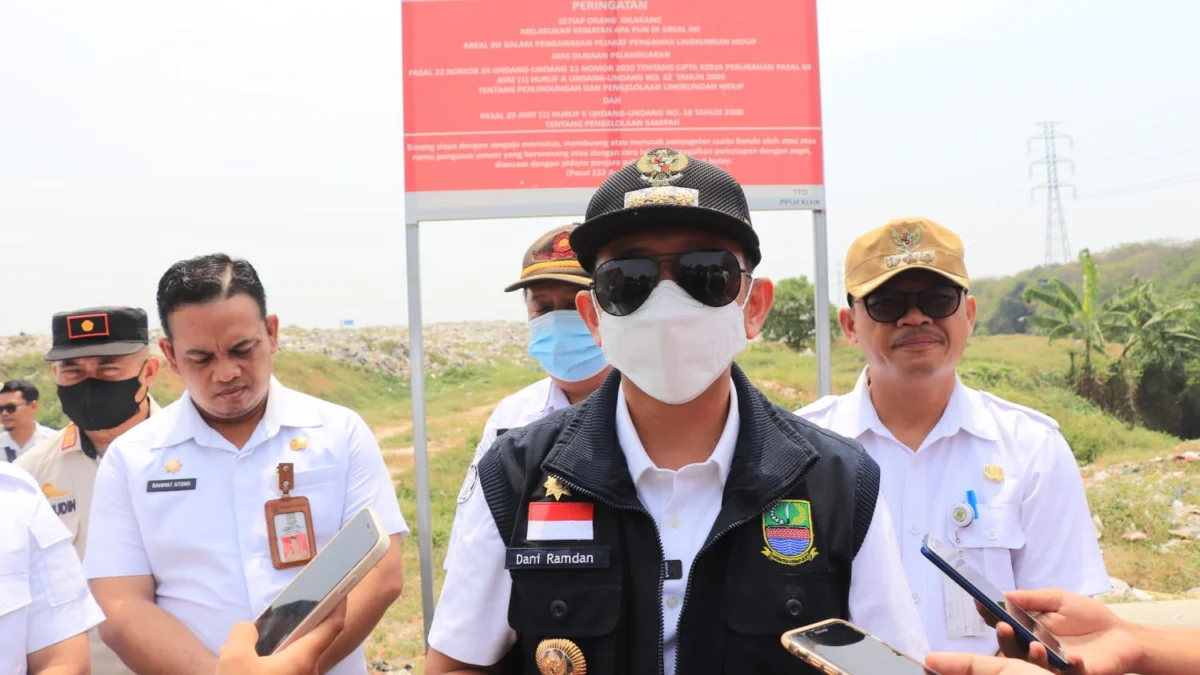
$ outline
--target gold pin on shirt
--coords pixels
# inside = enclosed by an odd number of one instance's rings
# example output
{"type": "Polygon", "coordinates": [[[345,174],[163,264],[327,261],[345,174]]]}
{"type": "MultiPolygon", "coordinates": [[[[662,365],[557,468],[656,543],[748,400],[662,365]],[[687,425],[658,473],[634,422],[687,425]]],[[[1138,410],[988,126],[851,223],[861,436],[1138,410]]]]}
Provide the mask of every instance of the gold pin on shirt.
{"type": "Polygon", "coordinates": [[[290,450],[297,451],[303,450],[308,447],[309,442],[306,436],[301,435],[294,438],[290,443],[290,450]]]}
{"type": "Polygon", "coordinates": [[[171,459],[166,463],[164,468],[167,472],[172,474],[176,473],[180,471],[182,467],[182,463],[176,459],[171,459]]]}
{"type": "Polygon", "coordinates": [[[579,647],[570,640],[562,639],[547,639],[540,642],[535,651],[535,662],[541,675],[587,675],[586,662],[583,654],[579,647]]]}
{"type": "Polygon", "coordinates": [[[999,465],[990,464],[984,467],[983,472],[984,478],[990,481],[1003,483],[1005,479],[1004,471],[999,465]]]}

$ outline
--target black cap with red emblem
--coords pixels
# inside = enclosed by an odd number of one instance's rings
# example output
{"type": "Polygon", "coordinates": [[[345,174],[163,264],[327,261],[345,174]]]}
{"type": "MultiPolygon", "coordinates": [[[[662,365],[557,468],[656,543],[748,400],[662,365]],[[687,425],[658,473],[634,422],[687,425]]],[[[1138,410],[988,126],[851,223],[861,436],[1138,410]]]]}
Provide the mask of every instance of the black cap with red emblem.
{"type": "Polygon", "coordinates": [[[138,352],[149,344],[147,312],[139,308],[110,306],[89,308],[55,314],[52,319],[53,346],[44,357],[46,361],[60,361],[77,358],[127,355],[138,352]]]}
{"type": "Polygon", "coordinates": [[[585,288],[591,285],[592,277],[582,268],[570,243],[570,234],[579,224],[573,224],[556,228],[544,234],[530,246],[523,257],[521,278],[505,288],[505,292],[519,290],[539,281],[555,280],[576,284],[585,288]]]}

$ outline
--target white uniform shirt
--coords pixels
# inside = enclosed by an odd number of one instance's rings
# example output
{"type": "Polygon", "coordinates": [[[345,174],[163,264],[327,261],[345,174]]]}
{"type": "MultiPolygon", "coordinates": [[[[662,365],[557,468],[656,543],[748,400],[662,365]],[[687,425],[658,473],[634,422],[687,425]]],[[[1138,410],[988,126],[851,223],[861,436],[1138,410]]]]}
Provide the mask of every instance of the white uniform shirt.
{"type": "Polygon", "coordinates": [[[904,568],[932,650],[994,654],[998,647],[994,631],[981,624],[947,620],[947,611],[979,621],[969,597],[950,582],[921,552],[924,535],[931,534],[1001,590],[1057,588],[1088,595],[1107,592],[1110,584],[1091,521],[1090,512],[1076,460],[1052,418],[957,383],[945,412],[916,453],[901,443],[882,424],[871,401],[864,369],[854,390],[846,395],[825,397],[796,413],[837,433],[859,440],[881,467],[881,492],[888,502],[900,542],[904,568]],[[968,489],[976,493],[978,517],[961,529],[951,521],[952,506],[965,501],[968,489]],[[1002,482],[984,478],[984,467],[997,466],[1004,472],[1002,482]],[[968,628],[954,630],[952,624],[968,628]]]}
{"type": "Polygon", "coordinates": [[[35,429],[33,434],[25,444],[19,446],[12,437],[11,432],[0,431],[0,460],[9,461],[8,457],[11,453],[13,460],[43,441],[54,435],[56,431],[48,427],[35,423],[35,429]]]}
{"type": "Polygon", "coordinates": [[[459,530],[463,504],[475,490],[478,482],[476,474],[478,462],[492,446],[501,432],[522,427],[570,405],[565,392],[555,384],[549,376],[507,397],[500,402],[485,424],[483,434],[468,470],[458,497],[458,501],[443,568],[449,570],[450,559],[459,530]]]}
{"type": "Polygon", "coordinates": [[[104,620],[104,616],[88,589],[81,565],[71,543],[71,535],[52,510],[34,480],[23,470],[0,461],[0,559],[0,675],[25,675],[28,655],[67,639],[84,633],[104,620]]]}
{"type": "MultiPolygon", "coordinates": [[[[662,607],[665,675],[675,675],[676,631],[691,566],[720,511],[724,485],[733,456],[740,426],[736,391],[731,388],[731,408],[722,435],[708,460],[673,471],[657,468],[650,460],[631,421],[622,389],[618,394],[615,423],[617,435],[641,502],[656,524],[666,559],[682,561],[682,578],[664,581],[662,607]]],[[[516,635],[507,622],[512,577],[504,565],[506,548],[485,499],[474,494],[463,506],[460,543],[473,553],[452,559],[429,637],[430,646],[461,662],[485,666],[497,663],[515,643],[516,635]]],[[[901,650],[921,660],[928,650],[905,580],[883,497],[877,501],[874,518],[853,565],[849,602],[851,620],[901,650]]]]}
{"type": "MultiPolygon", "coordinates": [[[[362,508],[370,506],[377,512],[388,534],[408,534],[391,481],[375,438],[360,416],[348,409],[287,389],[272,377],[265,415],[241,452],[202,420],[188,394],[117,439],[105,454],[96,477],[85,563],[88,578],[154,575],[158,606],[179,619],[210,651],[218,652],[234,622],[252,621],[302,568],[276,570],[272,564],[263,504],[278,497],[277,464],[294,463],[295,496],[306,496],[311,504],[317,551],[362,508]],[[195,479],[195,489],[148,493],[148,481],[195,479]],[[307,439],[306,447],[300,448],[297,438],[307,439]]],[[[366,673],[363,646],[329,672],[338,675],[366,673]]]]}

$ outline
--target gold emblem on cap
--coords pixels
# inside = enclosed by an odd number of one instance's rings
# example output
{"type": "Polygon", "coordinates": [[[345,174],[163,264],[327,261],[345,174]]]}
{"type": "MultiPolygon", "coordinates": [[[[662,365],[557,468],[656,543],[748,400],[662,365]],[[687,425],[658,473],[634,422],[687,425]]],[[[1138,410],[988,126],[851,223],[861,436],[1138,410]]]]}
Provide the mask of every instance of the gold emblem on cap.
{"type": "Polygon", "coordinates": [[[177,459],[170,459],[165,465],[165,470],[169,473],[175,474],[182,469],[182,463],[177,459]]]}
{"type": "Polygon", "coordinates": [[[688,158],[684,155],[668,148],[658,148],[650,151],[636,162],[636,166],[644,181],[656,186],[665,185],[678,179],[689,162],[688,158]]]}
{"type": "Polygon", "coordinates": [[[546,480],[543,485],[546,490],[547,497],[553,497],[556,501],[560,501],[562,496],[571,496],[569,490],[559,482],[557,478],[553,476],[547,476],[546,480]]]}
{"type": "Polygon", "coordinates": [[[921,227],[917,225],[907,229],[893,228],[891,238],[896,247],[904,255],[894,255],[885,257],[885,265],[889,268],[893,268],[903,264],[909,265],[919,263],[932,264],[935,257],[933,251],[918,251],[922,237],[921,227]]]}
{"type": "Polygon", "coordinates": [[[291,450],[296,451],[303,450],[308,447],[309,441],[306,436],[301,435],[292,439],[289,446],[291,450]]]}
{"type": "Polygon", "coordinates": [[[86,319],[81,322],[80,326],[84,332],[90,332],[94,329],[95,323],[89,319],[86,319]]]}
{"type": "Polygon", "coordinates": [[[1004,470],[998,465],[989,464],[983,468],[983,475],[985,479],[995,482],[1003,482],[1005,478],[1004,470]]]}
{"type": "Polygon", "coordinates": [[[566,639],[545,639],[538,644],[535,651],[535,662],[541,675],[585,675],[587,671],[585,658],[579,647],[571,641],[566,639]]]}

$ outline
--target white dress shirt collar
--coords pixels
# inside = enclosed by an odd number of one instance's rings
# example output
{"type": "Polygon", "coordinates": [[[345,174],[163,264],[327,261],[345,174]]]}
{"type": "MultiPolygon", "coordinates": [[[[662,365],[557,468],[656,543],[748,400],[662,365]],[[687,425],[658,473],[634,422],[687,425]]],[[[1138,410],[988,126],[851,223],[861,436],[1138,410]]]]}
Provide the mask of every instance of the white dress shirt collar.
{"type": "MultiPolygon", "coordinates": [[[[636,485],[646,472],[658,468],[649,457],[639,437],[631,418],[624,394],[623,382],[618,390],[615,424],[618,440],[628,466],[631,477],[636,485]]],[[[740,428],[740,418],[736,388],[731,381],[729,412],[721,435],[709,458],[696,464],[714,463],[718,469],[722,486],[728,476],[740,428]]]]}

